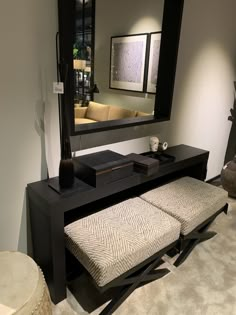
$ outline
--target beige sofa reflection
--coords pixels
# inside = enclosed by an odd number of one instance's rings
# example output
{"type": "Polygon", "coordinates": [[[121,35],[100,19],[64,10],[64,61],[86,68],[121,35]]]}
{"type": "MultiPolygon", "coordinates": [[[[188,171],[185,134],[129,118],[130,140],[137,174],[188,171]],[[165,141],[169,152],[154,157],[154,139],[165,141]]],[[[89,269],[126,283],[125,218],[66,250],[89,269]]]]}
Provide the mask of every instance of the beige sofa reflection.
{"type": "Polygon", "coordinates": [[[84,107],[78,106],[75,104],[74,110],[75,116],[75,124],[93,123],[95,122],[128,118],[146,116],[151,115],[151,114],[139,111],[131,110],[126,109],[118,106],[112,105],[108,105],[90,101],[88,106],[84,107]]]}

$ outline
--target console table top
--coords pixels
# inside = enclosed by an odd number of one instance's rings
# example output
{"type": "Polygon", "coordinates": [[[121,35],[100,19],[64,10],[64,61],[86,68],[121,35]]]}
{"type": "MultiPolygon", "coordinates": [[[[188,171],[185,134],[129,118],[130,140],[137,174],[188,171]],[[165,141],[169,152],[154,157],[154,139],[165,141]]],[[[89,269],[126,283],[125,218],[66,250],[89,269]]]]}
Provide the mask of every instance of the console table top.
{"type": "Polygon", "coordinates": [[[27,187],[28,193],[41,203],[43,203],[45,211],[47,212],[51,209],[57,208],[57,210],[67,211],[73,208],[79,207],[92,202],[111,195],[153,180],[191,166],[192,164],[196,164],[198,159],[200,164],[205,158],[207,162],[209,153],[208,151],[185,145],[181,144],[169,148],[164,152],[175,157],[174,161],[159,166],[159,170],[156,174],[149,176],[133,172],[132,176],[113,182],[108,185],[100,187],[93,187],[80,180],[77,181],[77,186],[75,190],[68,190],[65,194],[60,194],[48,186],[48,180],[44,180],[28,184],[27,187]]]}

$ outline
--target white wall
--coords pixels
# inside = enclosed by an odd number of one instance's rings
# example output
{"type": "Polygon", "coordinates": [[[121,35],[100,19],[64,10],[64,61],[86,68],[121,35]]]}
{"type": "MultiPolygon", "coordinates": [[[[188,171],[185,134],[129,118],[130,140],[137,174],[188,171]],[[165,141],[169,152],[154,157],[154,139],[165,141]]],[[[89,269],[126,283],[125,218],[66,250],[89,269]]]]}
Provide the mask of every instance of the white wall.
{"type": "Polygon", "coordinates": [[[5,249],[26,251],[26,198],[25,191],[27,183],[46,178],[45,141],[43,130],[43,122],[44,110],[47,114],[45,127],[49,136],[47,143],[51,146],[48,152],[49,168],[57,170],[56,159],[59,153],[58,144],[58,128],[57,99],[52,93],[52,82],[55,78],[56,69],[55,56],[55,36],[57,28],[57,0],[23,0],[19,1],[11,0],[0,0],[0,34],[1,42],[0,65],[0,106],[1,110],[0,119],[0,227],[0,250],[5,249]]]}
{"type": "Polygon", "coordinates": [[[167,132],[167,137],[170,144],[174,144],[183,143],[209,150],[210,154],[207,178],[211,178],[220,174],[224,159],[229,132],[231,124],[227,119],[229,115],[229,111],[233,104],[234,92],[233,82],[235,78],[236,45],[235,36],[236,25],[235,20],[235,14],[236,4],[234,0],[227,0],[223,1],[219,0],[186,0],[185,5],[183,19],[178,63],[172,116],[167,132]]]}
{"type": "MultiPolygon", "coordinates": [[[[1,44],[0,67],[0,104],[1,108],[0,123],[0,143],[1,147],[0,160],[0,249],[17,250],[26,251],[26,219],[25,190],[27,183],[46,178],[46,164],[52,177],[58,173],[59,143],[57,99],[52,93],[51,87],[56,74],[55,65],[55,35],[57,28],[57,0],[50,0],[0,0],[0,32],[1,44]],[[42,129],[44,109],[46,116],[46,143],[42,129]],[[47,165],[45,155],[45,146],[47,153],[47,165]]],[[[233,99],[233,86],[232,82],[235,78],[235,67],[234,63],[236,46],[234,37],[236,26],[233,15],[236,10],[235,0],[186,0],[175,91],[171,121],[165,123],[85,136],[81,140],[81,149],[114,142],[111,148],[122,153],[141,152],[146,150],[148,141],[147,135],[156,134],[171,144],[185,143],[207,149],[211,151],[208,176],[212,177],[219,174],[223,161],[230,125],[227,119],[233,99]],[[119,141],[133,137],[138,139],[125,142],[119,141]]]]}

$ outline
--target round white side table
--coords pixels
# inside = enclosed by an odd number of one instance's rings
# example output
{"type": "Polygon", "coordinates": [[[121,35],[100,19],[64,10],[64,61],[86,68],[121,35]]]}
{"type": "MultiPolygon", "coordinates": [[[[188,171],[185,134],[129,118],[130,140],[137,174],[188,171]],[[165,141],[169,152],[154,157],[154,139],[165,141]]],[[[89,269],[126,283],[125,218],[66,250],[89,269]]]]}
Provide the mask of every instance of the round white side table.
{"type": "Polygon", "coordinates": [[[47,286],[42,272],[32,258],[20,252],[0,251],[0,314],[9,315],[15,314],[20,315],[51,315],[52,311],[51,302],[47,286]]]}

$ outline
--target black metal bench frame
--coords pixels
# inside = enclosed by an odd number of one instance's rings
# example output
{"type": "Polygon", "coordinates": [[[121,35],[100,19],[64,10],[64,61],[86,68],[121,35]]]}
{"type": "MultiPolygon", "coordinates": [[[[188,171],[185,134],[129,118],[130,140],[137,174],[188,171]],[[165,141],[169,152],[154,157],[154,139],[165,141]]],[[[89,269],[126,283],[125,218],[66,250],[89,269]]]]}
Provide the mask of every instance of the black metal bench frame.
{"type": "Polygon", "coordinates": [[[189,234],[185,235],[181,234],[178,242],[176,248],[177,252],[181,254],[179,256],[174,263],[176,267],[180,266],[187,258],[195,247],[198,244],[209,239],[210,239],[216,235],[217,233],[213,231],[208,231],[208,229],[217,216],[223,212],[227,215],[228,209],[228,205],[226,202],[225,206],[224,206],[213,215],[199,225],[192,231],[189,234]]]}
{"type": "Polygon", "coordinates": [[[157,268],[163,263],[162,257],[172,248],[173,248],[177,245],[178,239],[172,243],[158,252],[153,255],[138,265],[132,268],[126,272],[102,287],[98,286],[96,282],[85,268],[82,270],[87,273],[90,280],[96,288],[101,294],[110,289],[116,287],[120,287],[119,292],[114,296],[110,302],[102,311],[99,315],[109,315],[113,314],[116,309],[129,297],[136,288],[143,284],[148,283],[161,278],[166,275],[171,271],[167,268],[163,268],[155,270],[157,268]]]}

